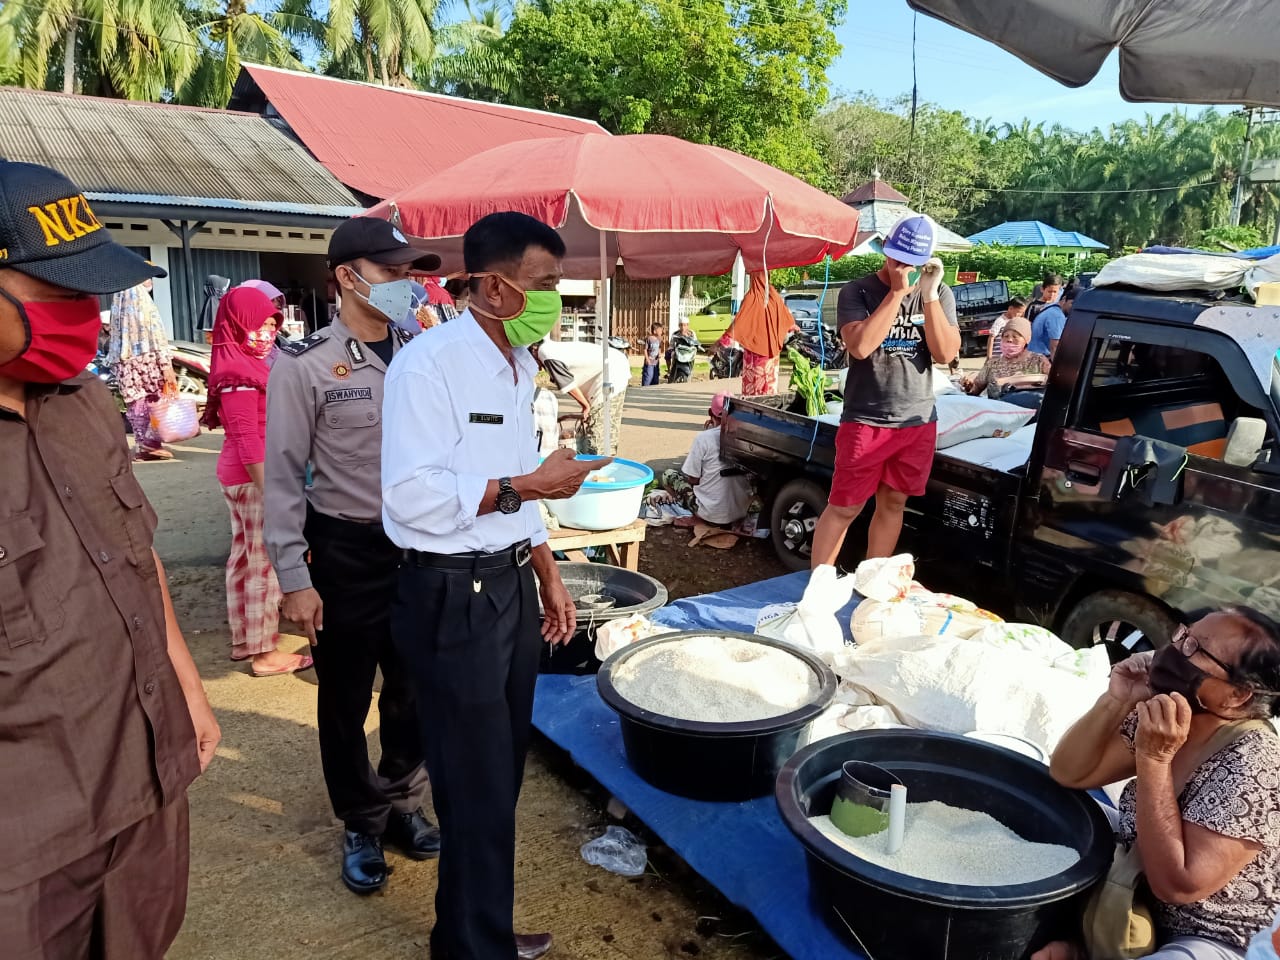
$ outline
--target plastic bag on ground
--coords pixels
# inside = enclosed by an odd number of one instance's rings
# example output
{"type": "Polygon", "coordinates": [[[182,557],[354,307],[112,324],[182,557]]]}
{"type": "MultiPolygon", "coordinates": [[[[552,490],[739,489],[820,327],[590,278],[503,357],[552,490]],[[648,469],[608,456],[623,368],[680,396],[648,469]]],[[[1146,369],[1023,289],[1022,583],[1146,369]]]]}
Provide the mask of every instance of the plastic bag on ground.
{"type": "Polygon", "coordinates": [[[635,835],[623,827],[609,825],[602,836],[589,841],[581,847],[581,855],[585,862],[598,866],[621,876],[636,877],[643,875],[648,861],[646,847],[635,835]]]}

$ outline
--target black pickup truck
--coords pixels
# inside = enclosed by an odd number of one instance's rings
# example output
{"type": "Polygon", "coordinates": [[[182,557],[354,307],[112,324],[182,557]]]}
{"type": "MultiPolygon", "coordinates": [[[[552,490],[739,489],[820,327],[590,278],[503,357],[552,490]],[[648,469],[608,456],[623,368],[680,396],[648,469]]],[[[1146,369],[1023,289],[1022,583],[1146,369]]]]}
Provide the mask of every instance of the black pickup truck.
{"type": "Polygon", "coordinates": [[[951,289],[955,297],[957,320],[962,339],[961,355],[965,357],[985,357],[992,324],[1007,309],[1010,299],[1008,284],[1005,280],[986,280],[954,285],[951,289]]]}
{"type": "MultiPolygon", "coordinates": [[[[916,555],[925,581],[1050,628],[1075,646],[1106,642],[1113,656],[1167,641],[1178,617],[1204,607],[1245,602],[1273,616],[1280,615],[1280,363],[1280,309],[1187,295],[1158,295],[1127,290],[1093,289],[1077,299],[1053,362],[1026,463],[1005,471],[960,459],[946,450],[937,452],[927,493],[909,502],[901,548],[916,555]],[[1127,471],[1136,438],[1150,438],[1186,452],[1171,496],[1151,498],[1142,475],[1127,471]]],[[[791,398],[734,399],[722,429],[722,457],[749,470],[763,482],[776,551],[793,569],[808,567],[811,532],[825,502],[833,470],[835,425],[790,412],[791,398]]],[[[849,565],[862,555],[869,506],[850,534],[842,562],[849,565]]]]}

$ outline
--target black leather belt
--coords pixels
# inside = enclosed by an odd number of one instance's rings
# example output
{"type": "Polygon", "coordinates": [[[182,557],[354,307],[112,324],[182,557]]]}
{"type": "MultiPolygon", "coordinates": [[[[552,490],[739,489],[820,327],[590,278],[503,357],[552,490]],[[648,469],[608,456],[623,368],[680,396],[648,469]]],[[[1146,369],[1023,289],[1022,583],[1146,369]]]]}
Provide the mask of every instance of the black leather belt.
{"type": "Polygon", "coordinates": [[[467,570],[479,570],[501,568],[512,566],[522,567],[530,562],[532,548],[529,540],[524,540],[504,550],[493,552],[485,552],[477,551],[453,554],[443,554],[406,549],[403,553],[404,562],[412,566],[467,570]]]}

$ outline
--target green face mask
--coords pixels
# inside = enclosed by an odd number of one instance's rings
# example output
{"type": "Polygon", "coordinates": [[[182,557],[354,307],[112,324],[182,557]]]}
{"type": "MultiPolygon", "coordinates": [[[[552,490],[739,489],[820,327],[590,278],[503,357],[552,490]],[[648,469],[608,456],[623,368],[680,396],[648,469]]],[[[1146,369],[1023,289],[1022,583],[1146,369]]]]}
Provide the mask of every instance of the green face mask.
{"type": "Polygon", "coordinates": [[[502,322],[510,345],[517,347],[523,347],[541,341],[547,337],[561,317],[562,311],[562,303],[561,294],[557,291],[534,291],[524,291],[526,302],[525,309],[515,317],[502,322]]]}
{"type": "MultiPolygon", "coordinates": [[[[473,303],[470,310],[490,319],[502,321],[508,342],[514,347],[525,347],[545,339],[560,319],[562,312],[562,296],[557,290],[522,290],[506,277],[499,274],[493,274],[514,289],[520,290],[525,299],[525,308],[515,316],[504,318],[497,317],[477,309],[473,303]]],[[[486,274],[474,274],[473,277],[480,277],[486,274]]]]}

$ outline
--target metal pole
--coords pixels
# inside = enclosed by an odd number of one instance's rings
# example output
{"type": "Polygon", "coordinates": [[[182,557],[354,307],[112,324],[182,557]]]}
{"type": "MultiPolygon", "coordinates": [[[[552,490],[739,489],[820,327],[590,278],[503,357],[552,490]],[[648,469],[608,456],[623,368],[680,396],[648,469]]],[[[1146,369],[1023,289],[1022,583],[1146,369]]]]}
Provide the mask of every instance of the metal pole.
{"type": "Polygon", "coordinates": [[[602,332],[601,341],[602,363],[602,400],[603,410],[597,412],[597,416],[603,416],[603,449],[596,452],[607,457],[611,452],[611,404],[613,389],[609,372],[611,324],[611,303],[606,231],[600,230],[599,235],[600,276],[600,294],[597,305],[599,316],[599,327],[602,332]]]}
{"type": "Polygon", "coordinates": [[[1249,173],[1248,169],[1250,157],[1254,110],[1250,107],[1245,110],[1247,121],[1241,165],[1236,181],[1230,222],[1231,226],[1239,226],[1243,203],[1244,182],[1249,173]]]}

